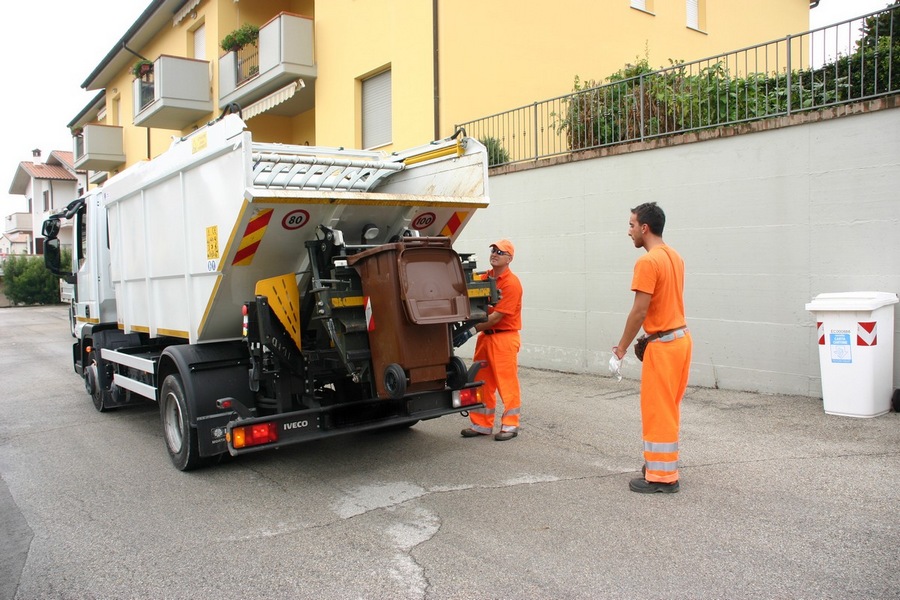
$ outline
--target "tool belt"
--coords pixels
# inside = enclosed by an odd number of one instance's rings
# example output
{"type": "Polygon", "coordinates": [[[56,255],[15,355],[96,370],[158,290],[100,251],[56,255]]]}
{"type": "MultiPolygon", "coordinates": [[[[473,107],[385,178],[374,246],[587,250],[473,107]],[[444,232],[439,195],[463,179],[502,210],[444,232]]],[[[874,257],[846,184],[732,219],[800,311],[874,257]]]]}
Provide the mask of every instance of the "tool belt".
{"type": "Polygon", "coordinates": [[[686,329],[686,326],[682,326],[669,330],[657,332],[653,334],[640,336],[636,341],[634,347],[635,354],[638,359],[642,361],[647,344],[659,338],[674,334],[679,331],[686,329]]]}

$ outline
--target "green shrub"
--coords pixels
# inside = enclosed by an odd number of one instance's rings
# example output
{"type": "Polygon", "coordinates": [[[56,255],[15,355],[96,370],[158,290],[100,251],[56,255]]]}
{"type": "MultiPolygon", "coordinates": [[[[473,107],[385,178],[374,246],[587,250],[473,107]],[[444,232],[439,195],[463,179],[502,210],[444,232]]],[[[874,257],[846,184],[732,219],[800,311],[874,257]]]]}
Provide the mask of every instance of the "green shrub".
{"type": "Polygon", "coordinates": [[[13,304],[56,304],[60,303],[59,279],[44,267],[43,257],[24,255],[11,255],[3,262],[4,280],[4,293],[13,304]]]}
{"type": "Polygon", "coordinates": [[[226,35],[220,43],[220,47],[227,52],[237,51],[248,45],[257,45],[259,34],[259,27],[245,22],[242,26],[226,35]]]}
{"type": "Polygon", "coordinates": [[[690,70],[680,61],[670,61],[670,68],[652,71],[646,58],[637,60],[607,78],[604,84],[575,77],[573,93],[561,100],[559,112],[552,112],[551,128],[565,138],[569,150],[578,150],[637,140],[650,136],[707,128],[779,115],[792,111],[811,109],[900,90],[900,9],[868,18],[863,29],[864,34],[852,52],[820,67],[774,73],[751,73],[736,77],[722,61],[696,71],[690,70]]]}
{"type": "Polygon", "coordinates": [[[489,166],[494,166],[504,164],[510,161],[510,157],[508,152],[503,146],[501,141],[493,137],[485,137],[478,140],[485,146],[487,150],[489,166]]]}

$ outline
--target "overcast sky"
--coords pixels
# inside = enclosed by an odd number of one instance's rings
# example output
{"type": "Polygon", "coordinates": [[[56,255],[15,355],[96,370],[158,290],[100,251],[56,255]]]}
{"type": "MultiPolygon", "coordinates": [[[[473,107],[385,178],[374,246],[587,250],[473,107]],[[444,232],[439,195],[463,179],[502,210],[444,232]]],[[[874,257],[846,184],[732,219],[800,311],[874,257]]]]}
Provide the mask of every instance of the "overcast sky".
{"type": "MultiPolygon", "coordinates": [[[[0,217],[26,208],[23,196],[11,196],[7,193],[19,162],[31,160],[31,149],[40,148],[44,161],[51,150],[72,151],[72,139],[66,126],[87,104],[98,91],[87,92],[80,87],[82,83],[149,4],[149,0],[44,0],[40,2],[4,2],[4,16],[9,42],[0,57],[0,71],[4,76],[4,90],[0,95],[0,114],[4,118],[3,142],[0,146],[0,217]]],[[[891,0],[821,0],[820,5],[811,11],[811,29],[817,28],[881,9],[890,4],[891,0]]]]}

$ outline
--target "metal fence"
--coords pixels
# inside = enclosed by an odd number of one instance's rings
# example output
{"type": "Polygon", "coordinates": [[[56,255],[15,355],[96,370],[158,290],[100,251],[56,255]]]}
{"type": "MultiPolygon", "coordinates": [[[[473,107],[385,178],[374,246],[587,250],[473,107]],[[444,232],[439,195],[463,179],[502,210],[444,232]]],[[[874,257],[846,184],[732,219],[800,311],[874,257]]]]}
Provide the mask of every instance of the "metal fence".
{"type": "Polygon", "coordinates": [[[874,98],[900,91],[900,5],[843,22],[708,58],[656,70],[649,69],[646,61],[624,68],[601,85],[576,78],[575,92],[458,125],[470,136],[481,140],[488,148],[491,165],[526,161],[577,151],[785,115],[874,98]]]}

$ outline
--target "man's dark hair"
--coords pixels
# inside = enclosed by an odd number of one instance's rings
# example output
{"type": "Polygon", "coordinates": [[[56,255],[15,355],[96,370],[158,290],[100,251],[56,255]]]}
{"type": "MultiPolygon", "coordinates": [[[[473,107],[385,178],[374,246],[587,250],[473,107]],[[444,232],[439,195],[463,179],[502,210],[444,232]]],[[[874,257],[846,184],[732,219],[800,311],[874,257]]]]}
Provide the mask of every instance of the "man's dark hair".
{"type": "Polygon", "coordinates": [[[648,202],[631,209],[631,212],[636,215],[637,220],[640,225],[647,224],[651,232],[658,236],[662,236],[666,220],[664,211],[654,202],[648,202]]]}

